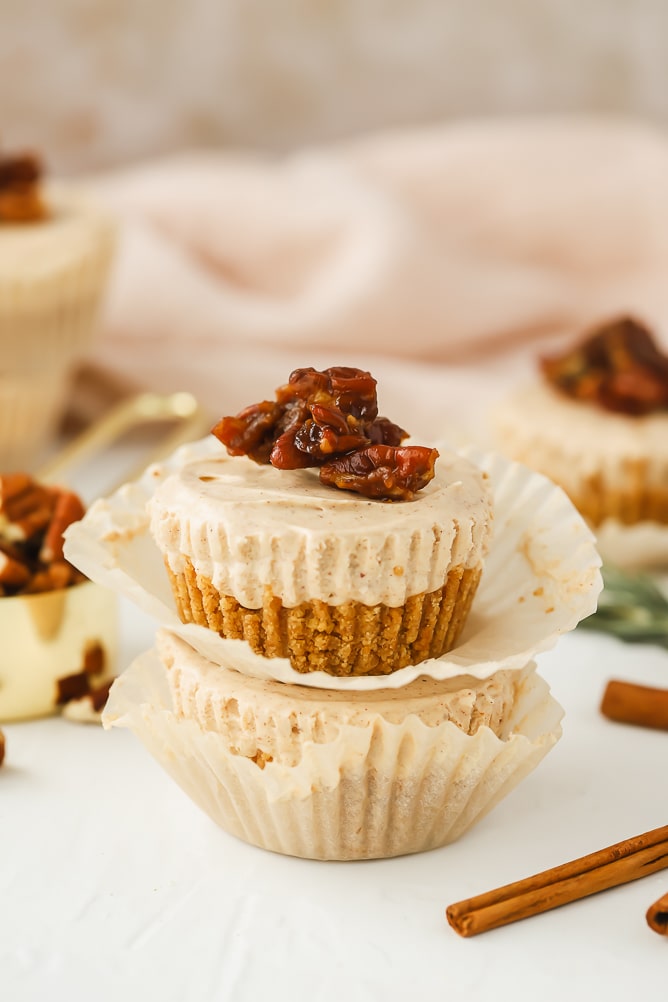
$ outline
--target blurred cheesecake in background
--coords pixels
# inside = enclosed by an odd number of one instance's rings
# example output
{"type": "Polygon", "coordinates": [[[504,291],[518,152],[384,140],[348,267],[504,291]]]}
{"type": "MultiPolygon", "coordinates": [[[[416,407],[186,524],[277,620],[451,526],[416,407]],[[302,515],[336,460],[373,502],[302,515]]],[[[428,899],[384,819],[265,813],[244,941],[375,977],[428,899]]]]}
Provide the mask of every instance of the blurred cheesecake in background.
{"type": "Polygon", "coordinates": [[[115,242],[112,222],[72,186],[43,187],[40,162],[31,155],[0,155],[0,469],[31,468],[40,452],[55,435],[66,401],[73,367],[86,354],[95,330],[96,321],[109,272],[115,242]]]}
{"type": "Polygon", "coordinates": [[[562,487],[597,534],[604,558],[628,565],[665,562],[668,551],[668,360],[649,330],[635,319],[621,316],[596,328],[562,354],[540,360],[541,378],[515,392],[492,414],[496,445],[510,457],[542,473],[562,487]]]}

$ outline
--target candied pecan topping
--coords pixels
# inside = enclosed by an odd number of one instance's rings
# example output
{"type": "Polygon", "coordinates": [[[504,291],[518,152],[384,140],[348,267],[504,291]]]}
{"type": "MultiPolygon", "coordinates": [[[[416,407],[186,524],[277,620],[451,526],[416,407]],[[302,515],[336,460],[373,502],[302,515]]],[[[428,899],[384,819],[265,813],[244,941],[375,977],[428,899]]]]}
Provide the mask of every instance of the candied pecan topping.
{"type": "Polygon", "coordinates": [[[85,576],[63,558],[63,533],[70,524],[84,516],[84,507],[77,495],[62,488],[41,485],[23,472],[0,475],[0,596],[31,594],[64,588],[85,580],[85,576]]]}
{"type": "Polygon", "coordinates": [[[17,155],[0,155],[0,222],[30,222],[42,220],[47,214],[40,193],[40,182],[42,174],[41,162],[32,154],[26,153],[17,155]]]}
{"type": "Polygon", "coordinates": [[[211,430],[232,456],[245,455],[257,462],[285,470],[320,467],[320,478],[323,483],[379,499],[409,500],[433,478],[437,451],[413,446],[398,447],[409,434],[387,418],[378,416],[376,380],[366,371],[351,367],[335,366],[321,371],[308,367],[294,370],[287,383],[276,389],[276,401],[264,401],[247,407],[234,417],[223,417],[211,430]]]}
{"type": "Polygon", "coordinates": [[[540,359],[541,370],[554,387],[574,399],[591,402],[611,411],[637,416],[668,409],[668,357],[661,352],[649,331],[634,319],[624,317],[608,323],[597,329],[581,343],[561,356],[540,359]]]}

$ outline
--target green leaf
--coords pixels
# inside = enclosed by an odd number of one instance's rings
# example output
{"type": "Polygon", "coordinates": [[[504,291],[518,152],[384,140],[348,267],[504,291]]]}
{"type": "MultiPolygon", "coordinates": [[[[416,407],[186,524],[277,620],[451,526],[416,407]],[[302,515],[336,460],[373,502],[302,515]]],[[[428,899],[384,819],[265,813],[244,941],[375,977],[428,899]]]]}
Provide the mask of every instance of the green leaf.
{"type": "Polygon", "coordinates": [[[606,565],[602,570],[604,588],[600,597],[597,611],[579,624],[583,629],[599,631],[614,636],[627,643],[651,643],[668,648],[668,599],[651,576],[645,573],[630,573],[606,565]]]}

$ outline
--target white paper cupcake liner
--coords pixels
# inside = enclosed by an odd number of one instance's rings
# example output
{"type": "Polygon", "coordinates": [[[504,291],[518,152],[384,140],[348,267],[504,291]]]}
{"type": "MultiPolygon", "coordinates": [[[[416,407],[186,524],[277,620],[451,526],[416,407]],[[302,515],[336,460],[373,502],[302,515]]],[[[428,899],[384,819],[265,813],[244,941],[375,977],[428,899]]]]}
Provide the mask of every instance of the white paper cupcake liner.
{"type": "Polygon", "coordinates": [[[0,374],[0,465],[4,470],[30,468],[35,458],[46,445],[56,437],[59,421],[65,406],[70,376],[67,369],[52,367],[51,371],[22,376],[0,374]]]}
{"type": "Polygon", "coordinates": [[[430,728],[413,715],[392,725],[379,716],[362,727],[343,725],[334,741],[321,744],[305,742],[300,762],[294,766],[268,761],[262,769],[252,760],[233,753],[219,733],[201,730],[195,721],[174,715],[165,670],[154,650],[144,654],[114,683],[102,718],[105,726],[128,727],[191,799],[228,833],[270,851],[312,859],[358,859],[381,858],[429,850],[454,841],[505,797],[539,762],[559,738],[562,712],[544,681],[531,670],[519,692],[510,723],[511,734],[504,742],[485,726],[470,737],[449,721],[430,728]]]}
{"type": "Polygon", "coordinates": [[[119,591],[214,662],[257,677],[315,687],[370,690],[402,686],[423,675],[442,680],[467,673],[481,679],[498,670],[524,667],[538,652],[552,648],[560,635],[574,628],[579,621],[594,612],[601,587],[600,562],[593,535],[564,493],[547,479],[499,455],[470,448],[461,451],[489,474],[494,496],[494,532],[480,585],[462,635],[456,646],[440,659],[431,659],[384,676],[335,677],[323,672],[296,673],[288,660],[256,656],[243,641],[226,640],[204,627],[179,622],[161,555],[149,535],[146,503],[158,483],[183,463],[219,453],[221,445],[211,436],[178,450],[168,461],[150,467],[140,479],[92,505],[84,519],[66,530],[66,557],[92,579],[119,591]]]}

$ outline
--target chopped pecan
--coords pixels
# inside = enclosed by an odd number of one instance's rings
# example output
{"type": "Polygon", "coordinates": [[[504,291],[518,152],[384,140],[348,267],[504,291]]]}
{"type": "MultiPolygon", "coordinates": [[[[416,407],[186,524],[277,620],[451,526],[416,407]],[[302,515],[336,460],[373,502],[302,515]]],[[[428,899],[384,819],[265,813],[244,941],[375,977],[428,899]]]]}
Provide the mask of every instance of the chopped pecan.
{"type": "Polygon", "coordinates": [[[113,678],[78,698],[68,701],[63,707],[62,714],[66,719],[76,722],[97,724],[101,723],[101,713],[107,701],[113,678]]]}
{"type": "Polygon", "coordinates": [[[0,507],[0,537],[10,542],[26,541],[45,530],[51,520],[57,497],[47,488],[41,486],[31,480],[22,492],[17,491],[5,500],[2,492],[3,501],[0,507]]]}
{"type": "Polygon", "coordinates": [[[24,493],[32,485],[33,481],[29,474],[21,472],[0,475],[0,509],[4,510],[9,502],[15,497],[24,493]]]}
{"type": "Polygon", "coordinates": [[[56,700],[57,705],[63,705],[73,699],[78,699],[87,694],[90,690],[90,681],[86,671],[80,671],[66,676],[59,677],[56,682],[57,689],[56,700]]]}
{"type": "Polygon", "coordinates": [[[591,402],[611,411],[637,416],[668,409],[668,357],[662,354],[649,331],[632,318],[621,318],[598,328],[583,341],[562,355],[540,360],[541,369],[548,380],[555,388],[574,399],[591,402]]]}
{"type": "MultiPolygon", "coordinates": [[[[275,468],[288,470],[322,466],[337,457],[364,450],[373,445],[398,447],[408,433],[387,418],[378,416],[376,381],[368,372],[351,367],[335,366],[322,371],[310,367],[293,370],[288,382],[276,390],[276,402],[264,401],[246,408],[235,417],[223,417],[211,431],[226,447],[231,455],[247,455],[258,463],[271,463],[275,468]]],[[[379,473],[376,479],[379,485],[382,479],[379,473]]]]}
{"type": "Polygon", "coordinates": [[[5,590],[19,589],[26,585],[30,579],[30,572],[26,565],[3,551],[0,551],[0,583],[5,590]]]}
{"type": "Polygon", "coordinates": [[[99,719],[99,714],[106,702],[113,679],[108,679],[100,683],[92,680],[104,670],[106,662],[106,654],[100,642],[93,641],[85,649],[83,655],[83,665],[81,670],[57,679],[56,688],[56,704],[64,707],[64,713],[71,718],[83,720],[99,719]]]}
{"type": "Polygon", "coordinates": [[[439,454],[436,449],[417,446],[402,446],[372,445],[332,459],[320,468],[320,480],[325,484],[358,493],[370,499],[413,500],[416,493],[433,479],[435,462],[439,454]]]}
{"type": "Polygon", "coordinates": [[[32,594],[63,589],[83,579],[79,572],[63,559],[36,570],[26,585],[22,588],[21,593],[26,594],[32,594]]]}
{"type": "Polygon", "coordinates": [[[106,653],[104,648],[99,642],[95,641],[87,646],[84,652],[83,670],[89,675],[94,676],[102,673],[106,666],[106,653]]]}
{"type": "Polygon", "coordinates": [[[3,764],[5,756],[6,747],[6,743],[4,733],[0,729],[0,766],[3,764]]]}
{"type": "Polygon", "coordinates": [[[83,517],[85,510],[82,502],[76,493],[66,490],[58,490],[55,494],[55,503],[49,523],[40,549],[39,558],[43,563],[50,563],[63,560],[63,534],[69,526],[83,517]]]}
{"type": "Polygon", "coordinates": [[[231,456],[248,455],[258,463],[267,463],[275,437],[275,429],[284,411],[277,403],[270,401],[263,401],[245,408],[235,417],[229,416],[221,418],[212,430],[212,434],[224,444],[231,456]]]}

